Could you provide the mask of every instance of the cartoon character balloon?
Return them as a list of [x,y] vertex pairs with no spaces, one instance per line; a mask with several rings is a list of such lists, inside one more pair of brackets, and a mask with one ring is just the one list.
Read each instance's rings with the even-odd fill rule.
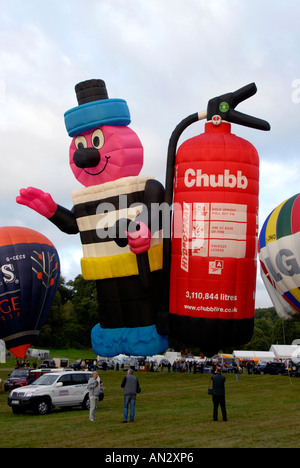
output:
[[6,347],[18,358],[24,358],[28,349],[37,339],[40,330],[48,314],[57,290],[60,274],[60,267],[58,254],[52,243],[43,235],[30,229],[21,227],[0,227],[0,338],[4,340]]
[[160,274],[162,266],[162,241],[159,222],[151,212],[151,204],[164,201],[164,190],[161,184],[148,176],[139,176],[143,163],[143,148],[137,134],[128,127],[130,120],[129,110],[125,99],[108,99],[105,83],[101,80],[89,80],[76,85],[75,90],[77,95],[78,105],[65,113],[65,124],[69,135],[72,139],[70,150],[70,165],[75,177],[85,187],[72,193],[74,207],[72,211],[57,205],[49,194],[31,187],[21,190],[17,202],[33,209],[50,220],[63,231],[69,234],[80,233],[83,250],[83,257],[81,263],[83,277],[88,280],[96,280],[99,303],[99,324],[92,329],[92,345],[95,353],[104,356],[114,356],[120,353],[135,355],[151,355],[164,351],[168,346],[166,337],[158,335],[155,324],[160,295]]
[[261,230],[259,241],[259,255],[261,270],[261,275],[267,290],[278,314],[282,319],[291,321],[300,320],[300,210],[300,194],[297,194],[281,203],[267,218]]

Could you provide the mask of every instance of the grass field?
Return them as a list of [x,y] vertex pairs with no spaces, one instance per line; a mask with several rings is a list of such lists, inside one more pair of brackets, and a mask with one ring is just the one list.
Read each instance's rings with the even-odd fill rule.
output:
[[[89,422],[88,412],[79,409],[66,410],[56,409],[46,416],[37,416],[31,413],[15,416],[7,403],[7,393],[0,394],[0,417],[2,432],[0,440],[0,448],[53,448],[189,448],[300,448],[300,427],[299,423],[300,405],[300,379],[283,376],[240,375],[237,382],[235,375],[230,374],[226,375],[226,396],[228,416],[228,422],[212,421],[212,402],[207,390],[210,380],[210,374],[200,375],[162,372],[152,373],[136,373],[142,389],[142,393],[137,398],[135,423],[131,424],[122,424],[123,404],[122,390],[120,385],[125,372],[107,371],[100,374],[106,388],[104,401],[99,404],[95,422]],[[5,378],[8,372],[0,368],[0,378]]]

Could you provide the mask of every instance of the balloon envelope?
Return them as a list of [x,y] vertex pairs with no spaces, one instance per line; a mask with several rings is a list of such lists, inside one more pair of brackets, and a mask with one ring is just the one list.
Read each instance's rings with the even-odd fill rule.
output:
[[0,338],[4,340],[7,348],[18,358],[24,358],[30,345],[35,342],[50,309],[57,290],[60,274],[60,266],[58,254],[52,243],[43,235],[30,229],[21,227],[0,227]]
[[181,342],[189,343],[199,347],[205,355],[211,357],[221,349],[240,346],[250,341],[253,333],[257,266],[256,262],[258,225],[259,159],[257,151],[252,144],[232,134],[230,124],[224,122],[218,127],[209,122],[205,126],[205,132],[184,142],[177,151],[175,167],[173,233],[171,254],[169,335]]
[[267,218],[261,230],[259,241],[259,255],[262,278],[278,315],[284,320],[289,320],[291,321],[300,320],[300,210],[300,194],[297,194],[281,203]]

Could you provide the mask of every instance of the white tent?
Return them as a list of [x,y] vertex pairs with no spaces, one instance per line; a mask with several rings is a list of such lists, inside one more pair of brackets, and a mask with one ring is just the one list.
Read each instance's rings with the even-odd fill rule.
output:
[[50,353],[50,351],[48,350],[37,349],[33,348],[29,348],[27,351],[27,355],[30,357],[42,360],[43,359],[49,359]]
[[[115,364],[116,363],[127,365],[130,365],[131,360],[130,356],[124,354],[120,354],[112,358],[112,360]],[[102,357],[98,356],[97,356],[98,359]]]
[[0,363],[6,363],[6,346],[4,341],[2,340],[0,340]]
[[243,351],[233,351],[233,357],[242,360],[251,360],[258,359],[261,361],[273,361],[277,358],[272,350],[268,351],[245,351],[241,350]]
[[300,346],[294,345],[272,345],[270,349],[275,355],[276,359],[287,360],[291,359],[296,358],[296,359],[300,357]]

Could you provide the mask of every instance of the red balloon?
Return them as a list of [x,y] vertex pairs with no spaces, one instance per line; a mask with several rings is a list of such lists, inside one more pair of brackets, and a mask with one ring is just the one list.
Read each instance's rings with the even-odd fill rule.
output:
[[251,143],[231,133],[228,121],[216,126],[209,121],[205,126],[205,133],[186,141],[179,147],[176,157],[174,189],[174,205],[170,297],[170,335],[178,338],[182,342],[195,343],[203,350],[218,350],[226,346],[242,344],[250,341],[253,332],[256,280],[256,248],[258,223],[259,159],[256,149]]

